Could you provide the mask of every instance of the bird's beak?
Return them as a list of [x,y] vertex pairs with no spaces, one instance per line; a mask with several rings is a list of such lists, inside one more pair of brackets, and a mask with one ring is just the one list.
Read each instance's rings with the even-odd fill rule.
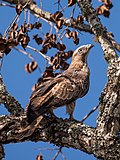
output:
[[95,45],[92,44],[88,44],[88,48],[89,50]]

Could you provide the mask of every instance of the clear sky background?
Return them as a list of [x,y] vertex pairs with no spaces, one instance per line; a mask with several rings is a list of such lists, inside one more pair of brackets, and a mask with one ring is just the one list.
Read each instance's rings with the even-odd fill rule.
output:
[[[90,89],[87,95],[81,99],[77,101],[76,108],[74,114],[75,119],[81,120],[93,107],[97,106],[99,99],[100,94],[104,87],[107,80],[106,74],[107,64],[103,57],[103,52],[99,44],[94,42],[94,36],[86,33],[81,32],[79,35],[80,41],[79,45],[91,43],[95,46],[91,51],[88,58],[88,64],[91,72],[90,79]],[[30,62],[27,56],[20,53],[13,49],[8,56],[5,56],[3,64],[2,71],[3,79],[7,87],[7,89],[21,104],[25,108],[29,100],[29,96],[31,95],[32,91],[31,89],[32,87],[40,76],[40,72],[37,70],[31,74],[27,74],[24,70],[24,65]],[[25,160],[27,159],[32,160],[36,160],[36,155],[40,154],[40,149],[45,148],[57,148],[51,144],[42,142],[33,143],[35,142],[23,142],[25,143],[10,144],[4,145],[5,149],[5,160]],[[115,37],[116,41],[120,42],[120,0],[116,0],[112,2],[114,6],[111,10],[110,18],[105,18],[100,16],[103,25],[107,27],[109,32],[113,32]],[[0,31],[3,35],[7,27],[11,22],[15,14],[15,10],[13,8],[5,7],[0,7]],[[63,148],[63,153],[68,160],[96,160],[92,155],[89,155],[78,150],[73,149],[69,148]],[[44,73],[45,63],[46,65],[45,59],[36,53],[26,50],[30,53],[34,55],[35,60],[39,63],[40,68]],[[99,111],[95,111],[84,123],[92,126],[96,126],[96,119]],[[50,12],[54,13],[54,7],[56,8],[58,6],[51,7],[50,3],[56,2],[44,0],[43,3],[43,9]],[[67,49],[65,50],[73,50],[77,48],[73,43],[74,42],[65,39],[64,42],[66,43]],[[65,113],[65,108],[63,107],[55,111],[57,116],[65,118],[68,116]],[[51,160],[55,152],[47,151],[42,151],[45,160]],[[8,114],[8,113],[2,104],[0,107],[0,114]],[[44,24],[43,31],[49,32],[50,27],[46,24]],[[94,7],[102,4],[96,0],[93,0]],[[37,45],[33,42],[29,44],[33,47],[37,47]],[[32,23],[38,19],[32,17],[31,18]],[[62,160],[62,156],[60,154],[57,160]],[[20,16],[20,20],[22,23],[23,14]],[[66,10],[66,15],[70,13]],[[39,36],[42,33],[40,32]]]

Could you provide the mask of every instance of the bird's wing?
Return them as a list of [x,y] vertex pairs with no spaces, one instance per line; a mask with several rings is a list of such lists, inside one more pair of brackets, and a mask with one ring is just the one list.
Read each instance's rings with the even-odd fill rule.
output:
[[49,81],[39,85],[33,93],[31,97],[30,98],[30,102],[27,108],[27,112],[28,122],[30,122],[30,123],[36,118],[39,116],[49,112],[53,109],[64,105],[71,102],[75,100],[74,98],[76,90],[76,86],[70,79],[65,77],[62,75],[59,76],[53,79],[49,80]]
[[62,81],[58,81],[60,82],[58,83],[52,88],[52,92],[55,97],[59,99],[64,101],[65,100],[69,100],[73,98],[74,97],[75,89],[76,89],[76,85],[72,80],[67,77],[63,75],[62,74],[63,78],[62,76]]
[[[65,93],[66,95],[66,97],[68,100],[70,96],[71,99],[71,93],[73,92],[75,85],[73,81],[67,76],[64,75],[66,74],[60,74],[62,75],[58,75],[57,77],[49,79],[49,80],[42,83],[41,82],[39,86],[38,84],[38,86],[32,94],[30,98],[30,100],[31,100],[39,96],[39,97],[43,96],[49,92],[50,91],[52,91],[52,94],[57,97],[61,99],[65,99],[62,97],[65,97],[64,95]],[[62,93],[64,92],[64,94]],[[66,93],[67,91],[67,95]]]
[[56,83],[57,82],[53,81],[55,79],[52,78],[47,81],[43,82],[39,84],[38,85],[37,87],[33,92],[30,98],[31,99],[36,98],[34,97],[38,96],[38,94],[42,96],[44,93],[45,95],[45,92],[51,88],[51,85],[55,85]]

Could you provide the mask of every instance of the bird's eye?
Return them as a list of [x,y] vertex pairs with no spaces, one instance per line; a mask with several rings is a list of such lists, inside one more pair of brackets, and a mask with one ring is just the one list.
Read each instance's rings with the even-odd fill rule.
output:
[[82,50],[83,49],[79,49],[78,52],[81,52]]

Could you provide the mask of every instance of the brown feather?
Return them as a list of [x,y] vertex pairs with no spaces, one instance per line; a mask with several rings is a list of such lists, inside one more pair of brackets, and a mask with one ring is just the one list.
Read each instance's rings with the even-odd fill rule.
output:
[[[65,110],[70,114],[70,117],[73,117],[73,113],[75,105],[75,100],[82,97],[88,92],[89,86],[89,75],[90,75],[88,66],[87,65],[87,56],[90,49],[91,47],[92,49],[92,45],[88,44],[90,45],[85,45],[75,50],[72,57],[72,61],[68,69],[61,74],[57,76],[54,78],[52,78],[47,81],[40,84],[32,94],[30,98],[30,103],[29,103],[27,111],[28,123],[30,123],[39,116],[43,115],[50,112],[52,109],[60,107],[64,105],[68,106],[69,107]],[[72,105],[69,104],[71,103]],[[71,105],[71,110],[70,108]]]

